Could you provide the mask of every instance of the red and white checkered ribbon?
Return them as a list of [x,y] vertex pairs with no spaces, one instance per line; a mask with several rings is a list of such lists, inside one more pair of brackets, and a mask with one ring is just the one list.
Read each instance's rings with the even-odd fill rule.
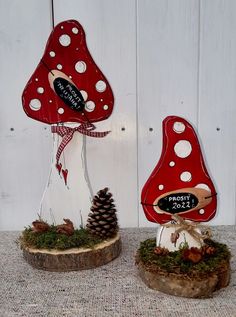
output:
[[84,135],[97,138],[105,137],[110,131],[100,132],[94,132],[93,130],[97,129],[96,128],[93,124],[89,123],[84,123],[77,127],[73,128],[72,128],[65,126],[53,126],[51,127],[51,131],[52,133],[56,133],[63,138],[59,146],[57,152],[56,157],[57,165],[59,162],[60,156],[67,145],[72,139],[75,132],[78,132]]

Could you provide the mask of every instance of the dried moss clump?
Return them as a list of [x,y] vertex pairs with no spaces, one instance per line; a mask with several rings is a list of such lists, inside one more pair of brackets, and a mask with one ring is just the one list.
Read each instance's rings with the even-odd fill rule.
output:
[[31,227],[26,228],[22,233],[19,239],[21,244],[25,247],[28,247],[40,249],[54,249],[63,250],[71,248],[87,247],[91,248],[98,244],[102,242],[102,239],[93,236],[85,229],[76,229],[73,234],[69,236],[64,234],[58,233],[56,231],[56,226],[51,225],[48,231],[44,232],[37,232],[33,231]]
[[142,242],[138,251],[136,261],[138,262],[142,262],[148,270],[155,272],[160,272],[162,271],[170,273],[185,274],[191,277],[197,276],[199,277],[203,277],[212,272],[223,269],[227,266],[231,256],[227,246],[224,244],[219,243],[212,240],[206,240],[207,245],[213,247],[215,250],[214,254],[205,254],[202,258],[200,262],[196,263],[189,261],[183,259],[183,255],[188,247],[186,244],[180,250],[168,253],[164,255],[159,255],[154,252],[156,245],[156,239],[149,239]]

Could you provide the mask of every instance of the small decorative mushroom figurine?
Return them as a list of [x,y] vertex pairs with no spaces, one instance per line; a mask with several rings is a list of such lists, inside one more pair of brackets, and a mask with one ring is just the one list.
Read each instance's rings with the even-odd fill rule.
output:
[[110,131],[100,132],[96,131],[93,123],[107,119],[112,113],[114,101],[112,90],[107,80],[93,60],[87,48],[84,29],[76,20],[69,20],[56,25],[49,38],[43,55],[36,69],[27,84],[23,92],[22,99],[24,110],[28,116],[36,120],[52,125],[51,130],[54,136],[54,149],[52,167],[47,187],[40,208],[40,216],[45,220],[55,223],[60,223],[64,217],[72,219],[77,227],[86,221],[91,201],[93,195],[89,189],[89,181],[84,169],[86,164],[83,149],[85,136],[96,137],[105,137]]
[[157,245],[168,248],[171,251],[177,250],[182,243],[188,243],[189,247],[200,247],[207,235],[202,234],[203,226],[199,222],[206,222],[213,218],[216,212],[217,201],[216,200],[216,190],[206,168],[198,139],[193,127],[185,119],[175,116],[169,116],[163,122],[163,145],[161,157],[157,165],[149,178],[143,188],[141,196],[142,205],[146,216],[149,221],[158,223],[162,225],[157,236]]

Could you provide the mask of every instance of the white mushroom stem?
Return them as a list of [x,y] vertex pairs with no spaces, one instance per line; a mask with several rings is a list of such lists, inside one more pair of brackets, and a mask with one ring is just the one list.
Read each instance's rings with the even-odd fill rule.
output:
[[[175,228],[171,227],[167,227],[160,225],[157,232],[156,244],[161,247],[166,248],[171,252],[179,250],[179,249],[182,245],[187,243],[189,247],[189,248],[194,247],[200,248],[201,247],[201,243],[197,241],[185,230],[181,231],[178,236],[178,237],[175,242],[171,241],[171,235],[176,233],[174,232],[176,232]],[[199,228],[198,228],[196,228],[196,230],[200,235],[201,231]]]
[[[53,134],[53,151],[51,168],[48,181],[46,187],[40,206],[40,217],[44,220],[51,224],[56,224],[63,223],[63,218],[69,218],[74,223],[75,227],[85,226],[90,208],[93,195],[87,171],[86,154],[86,137],[78,132],[75,132],[71,141],[68,143],[60,157],[60,162],[62,165],[62,169],[60,175],[56,167],[56,154],[62,139],[58,134]],[[65,183],[62,170],[68,169],[67,180],[67,185]],[[75,124],[65,124],[66,126],[73,127],[78,126]]]

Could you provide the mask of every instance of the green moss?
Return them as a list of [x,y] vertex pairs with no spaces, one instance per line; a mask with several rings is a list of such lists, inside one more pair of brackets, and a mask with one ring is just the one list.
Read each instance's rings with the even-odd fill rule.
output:
[[219,243],[212,240],[208,240],[207,244],[214,247],[216,251],[215,251],[214,255],[205,255],[200,262],[195,264],[189,261],[184,261],[182,256],[184,251],[189,246],[185,245],[181,247],[179,251],[170,252],[166,255],[158,255],[153,252],[156,246],[156,239],[149,239],[141,242],[138,252],[138,261],[142,261],[149,270],[156,271],[164,271],[170,273],[181,273],[185,274],[189,276],[198,276],[205,275],[216,270],[219,270],[223,267],[228,263],[231,256],[227,246],[224,244]]
[[102,241],[101,239],[93,236],[89,234],[89,232],[85,229],[76,229],[73,235],[69,236],[62,234],[57,234],[55,226],[51,226],[47,232],[38,233],[33,231],[31,227],[26,228],[22,233],[19,240],[21,244],[27,247],[42,249],[56,249],[63,250],[71,248],[88,247],[93,247]]

